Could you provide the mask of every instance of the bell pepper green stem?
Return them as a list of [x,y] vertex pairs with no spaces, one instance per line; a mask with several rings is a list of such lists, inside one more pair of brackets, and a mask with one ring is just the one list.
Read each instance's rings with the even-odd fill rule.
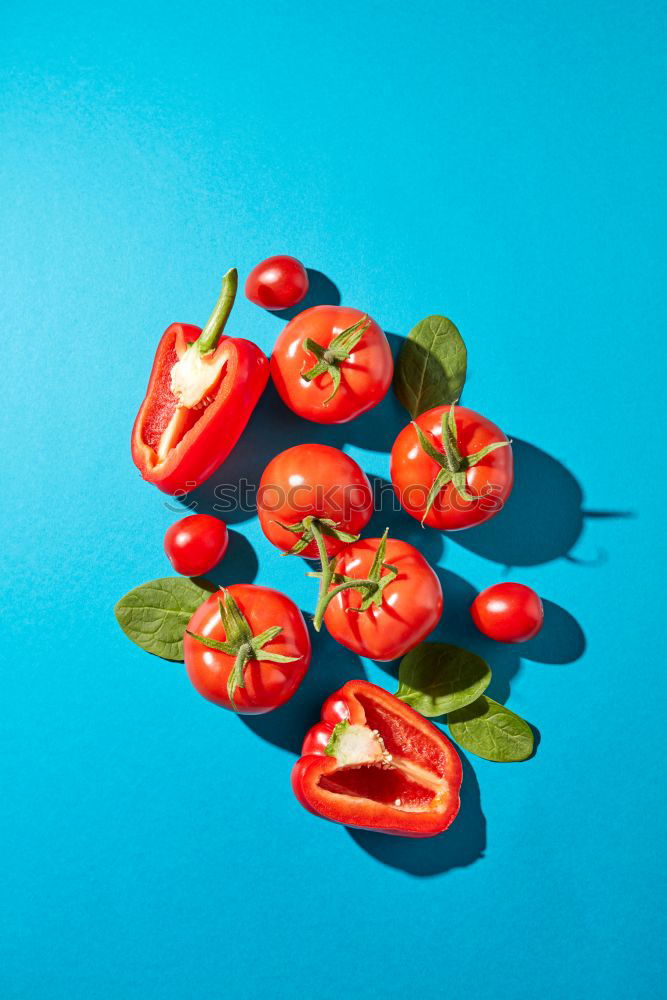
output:
[[232,268],[223,276],[221,293],[211,315],[196,342],[200,354],[205,354],[211,352],[217,347],[235,300],[238,286],[238,273],[236,268]]

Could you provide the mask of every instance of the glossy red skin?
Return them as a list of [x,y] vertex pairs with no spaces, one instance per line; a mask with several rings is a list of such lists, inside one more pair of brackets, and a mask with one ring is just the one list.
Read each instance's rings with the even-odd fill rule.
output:
[[168,494],[187,493],[209,478],[232,451],[265,387],[269,376],[269,361],[256,345],[247,340],[222,337],[215,354],[225,358],[225,368],[215,398],[201,413],[193,411],[194,424],[162,461],[158,463],[155,449],[161,433],[166,427],[176,407],[176,399],[170,388],[171,369],[186,346],[198,338],[201,332],[199,327],[175,323],[167,328],[158,345],[146,393],[133,427],[131,448],[133,460],[143,478]]
[[[423,523],[441,530],[459,530],[483,523],[499,512],[510,494],[513,484],[513,461],[511,445],[494,450],[466,473],[468,491],[480,498],[473,501],[463,501],[450,482],[441,490]],[[398,435],[392,449],[390,463],[390,473],[394,489],[404,509],[414,518],[421,521],[425,510],[426,498],[440,468],[421,448],[414,425],[410,423]],[[455,410],[458,448],[462,456],[473,454],[492,442],[508,440],[505,434],[491,421],[472,410],[456,405]],[[417,417],[416,423],[437,448],[443,452],[441,425],[443,413],[449,412],[449,406],[438,406]]]
[[164,539],[164,550],[175,571],[186,576],[197,576],[207,573],[223,558],[228,546],[228,533],[226,524],[221,520],[210,515],[194,514],[178,520],[167,529]]
[[470,609],[473,620],[477,628],[488,637],[500,642],[513,643],[528,641],[538,634],[543,625],[544,613],[541,599],[535,591],[524,585],[512,582],[504,582],[489,587],[477,595]]
[[246,280],[245,289],[246,297],[255,304],[269,310],[280,310],[293,307],[306,296],[309,286],[308,274],[302,263],[295,258],[287,255],[275,255],[264,260],[254,267]]
[[[237,584],[226,588],[247,620],[255,636],[272,626],[282,626],[282,632],[264,647],[267,651],[298,658],[288,663],[273,663],[266,661],[250,661],[245,668],[245,688],[237,688],[235,698],[236,711],[241,714],[261,714],[273,710],[288,700],[298,688],[308,668],[311,657],[311,644],[306,624],[298,607],[285,595],[273,589],[247,584]],[[225,708],[231,708],[226,686],[229,674],[234,664],[234,657],[207,647],[186,634],[184,638],[184,659],[189,678],[196,690],[207,699]],[[218,603],[219,593],[215,593],[195,611],[188,625],[188,630],[224,642],[226,634],[220,618]]]
[[301,374],[313,367],[317,360],[313,354],[303,348],[303,341],[308,337],[326,349],[334,337],[361,319],[365,314],[358,310],[346,307],[322,305],[305,310],[289,322],[277,339],[271,358],[271,375],[278,392],[287,406],[303,418],[322,424],[335,424],[349,421],[377,405],[385,396],[391,384],[393,375],[393,359],[386,336],[376,322],[371,321],[360,342],[340,368],[342,377],[340,386],[334,397],[326,403],[332,389],[331,375],[323,374],[309,382],[301,378]]
[[[434,571],[418,550],[403,540],[388,538],[386,548],[385,562],[396,567],[399,571],[395,579],[385,588],[381,606],[372,605],[366,612],[350,611],[361,604],[362,594],[354,589],[344,590],[331,601],[324,615],[324,621],[330,634],[341,644],[360,655],[381,661],[388,661],[402,656],[421,642],[431,633],[441,619],[443,608],[443,597],[440,582]],[[338,556],[335,572],[362,579],[367,576],[381,539],[362,539],[343,548]]]
[[[292,788],[299,802],[310,812],[340,824],[406,837],[425,837],[437,835],[449,827],[459,811],[459,791],[462,779],[461,762],[451,742],[433,725],[418,713],[384,690],[366,681],[352,679],[329,697],[322,707],[321,721],[309,730],[304,740],[301,757],[294,766],[292,773]],[[318,786],[320,775],[332,775],[339,767],[337,759],[324,753],[336,723],[347,720],[354,724],[366,725],[366,714],[356,695],[370,699],[411,729],[417,729],[428,742],[439,759],[438,775],[443,779],[447,793],[441,808],[408,812],[391,805],[373,802],[367,799],[346,797],[332,794]],[[412,751],[406,739],[403,756],[423,764],[423,759]]]
[[[352,458],[338,449],[319,444],[301,444],[288,449],[275,456],[267,466],[260,480],[257,502],[259,521],[265,535],[276,547],[288,553],[299,537],[278,524],[297,524],[307,515],[335,520],[340,529],[358,535],[369,521],[373,508],[373,498],[371,486],[364,472]],[[339,551],[345,543],[333,538],[325,537],[327,551],[330,556]],[[306,558],[318,559],[318,549],[312,542],[301,554]]]

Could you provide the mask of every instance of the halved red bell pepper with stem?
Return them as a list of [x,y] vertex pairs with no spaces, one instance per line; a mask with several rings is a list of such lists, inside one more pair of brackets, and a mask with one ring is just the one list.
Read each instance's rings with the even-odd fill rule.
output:
[[250,341],[222,336],[235,299],[238,281],[237,269],[230,269],[223,278],[222,291],[211,316],[203,330],[195,326],[176,323],[168,327],[158,344],[145,398],[135,421],[132,436],[132,457],[143,478],[168,494],[186,493],[200,485],[220,466],[235,446],[268,381],[269,363],[262,351]]
[[321,721],[308,732],[303,743],[302,755],[292,770],[292,786],[297,799],[310,812],[340,824],[406,837],[429,837],[440,833],[448,828],[458,813],[462,768],[457,752],[444,734],[414,710],[386,691],[364,680],[351,680],[327,699],[322,708]]

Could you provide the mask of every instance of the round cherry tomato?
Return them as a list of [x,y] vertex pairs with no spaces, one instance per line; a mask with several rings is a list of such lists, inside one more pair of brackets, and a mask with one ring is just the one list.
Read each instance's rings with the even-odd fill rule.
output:
[[[363,598],[363,592],[352,588],[343,590],[332,599],[324,614],[324,622],[333,638],[352,651],[375,660],[386,661],[402,656],[421,642],[433,631],[442,616],[443,598],[440,582],[434,571],[418,550],[403,540],[388,538],[383,562],[399,571],[383,588],[379,604],[371,603],[367,610],[359,611]],[[361,579],[367,578],[382,539],[371,537],[346,546],[338,555],[334,573]],[[385,568],[380,578],[384,580],[391,571]]]
[[302,300],[308,292],[309,282],[307,272],[302,263],[295,258],[287,255],[276,255],[265,259],[253,268],[246,281],[245,288],[246,297],[255,304],[269,310],[280,310],[290,308]]
[[471,615],[476,626],[485,635],[494,640],[511,643],[523,642],[532,639],[542,628],[544,616],[543,606],[540,598],[534,590],[522,584],[511,582],[504,582],[492,586],[479,593],[471,607]]
[[[373,508],[373,497],[370,484],[364,472],[352,458],[336,448],[320,444],[301,444],[285,450],[270,461],[260,480],[257,502],[260,525],[267,538],[279,549],[288,553],[302,538],[308,527],[302,523],[308,516],[317,519],[329,557],[333,555],[352,539],[335,537],[335,531],[348,535],[358,535],[369,521]],[[318,558],[318,547],[310,534],[307,545],[297,551],[306,558]]]
[[350,421],[379,403],[387,393],[393,377],[393,360],[386,336],[376,323],[359,310],[346,307],[323,305],[305,310],[289,322],[277,339],[271,359],[271,374],[276,387],[285,404],[301,417],[318,423],[333,424]]
[[[477,525],[488,520],[501,510],[512,489],[513,481],[513,457],[508,438],[495,424],[472,410],[459,406],[438,406],[422,414],[399,433],[391,452],[390,473],[394,489],[403,507],[412,517],[440,530],[457,530]],[[429,496],[438,476],[443,484],[433,497]],[[445,452],[447,448],[456,471],[452,477]],[[454,421],[456,434],[448,433]]]
[[[260,637],[261,646],[257,655],[266,654],[267,659],[249,657],[243,669],[243,686],[237,685],[234,692],[234,709],[242,714],[258,714],[267,712],[286,702],[296,691],[308,668],[311,656],[311,644],[307,628],[300,610],[287,596],[273,589],[249,584],[238,584],[214,594],[194,612],[184,638],[184,659],[189,678],[196,690],[210,701],[227,708],[232,707],[228,686],[237,657],[209,646],[189,634],[190,632],[219,644],[232,638],[221,617],[219,600],[225,602],[228,594],[248,625],[253,637]],[[261,633],[277,626],[281,630],[276,636],[262,643]],[[268,658],[276,656],[278,663]]]
[[199,576],[211,570],[223,558],[228,546],[228,532],[225,523],[219,519],[210,515],[196,514],[180,519],[168,528],[164,537],[164,546],[165,552],[176,572],[188,576]]

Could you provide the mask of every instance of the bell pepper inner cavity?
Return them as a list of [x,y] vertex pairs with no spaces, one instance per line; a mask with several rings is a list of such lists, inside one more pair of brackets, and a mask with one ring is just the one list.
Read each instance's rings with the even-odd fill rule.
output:
[[188,346],[171,370],[171,391],[176,398],[179,407],[198,408],[210,401],[220,379],[225,360],[221,352],[215,351],[205,355],[201,354],[196,344]]
[[318,785],[330,793],[367,799],[408,811],[430,806],[435,808],[447,793],[441,775],[447,766],[446,757],[416,727],[382,709],[378,704],[358,693],[357,699],[364,709],[367,725],[340,723],[336,726],[326,750],[327,755],[335,756],[339,767],[334,773],[320,775]]
[[206,411],[206,407],[215,397],[224,378],[225,360],[224,351],[217,352],[209,358],[198,356],[202,365],[208,364],[211,370],[204,369],[200,376],[198,363],[187,362],[175,379],[177,386],[182,385],[182,380],[192,370],[195,381],[194,388],[186,387],[188,400],[194,400],[192,405],[181,405],[178,396],[173,392],[174,373],[181,361],[190,358],[196,353],[193,347],[188,347],[179,358],[174,345],[167,362],[160,373],[159,382],[154,391],[151,407],[146,414],[144,426],[144,440],[154,453],[153,465],[163,461],[171,451],[199,421]]

